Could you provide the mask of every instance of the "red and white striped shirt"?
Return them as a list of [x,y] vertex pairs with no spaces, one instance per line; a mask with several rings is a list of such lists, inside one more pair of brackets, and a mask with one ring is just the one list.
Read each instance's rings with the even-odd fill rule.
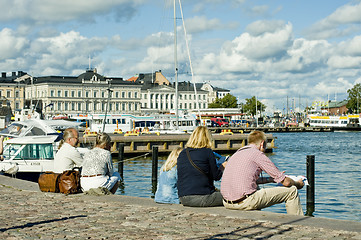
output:
[[273,178],[275,182],[279,183],[284,180],[285,176],[263,152],[258,149],[256,145],[252,144],[247,146],[240,149],[230,157],[223,173],[221,184],[221,193],[224,198],[230,201],[235,201],[241,198],[246,195],[251,194],[257,190],[257,184],[256,182],[259,177],[261,172],[263,171]]

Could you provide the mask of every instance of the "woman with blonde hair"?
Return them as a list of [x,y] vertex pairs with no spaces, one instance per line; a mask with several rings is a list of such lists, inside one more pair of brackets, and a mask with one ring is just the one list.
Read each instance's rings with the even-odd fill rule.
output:
[[155,202],[160,203],[170,203],[179,204],[178,192],[177,187],[177,159],[179,155],[183,148],[179,147],[173,149],[166,161],[163,165],[160,170],[159,180],[157,186],[157,190],[155,194]]
[[186,148],[179,154],[177,166],[178,178],[177,184],[180,201],[184,206],[200,207],[223,206],[223,199],[221,193],[215,189],[214,182],[221,179],[226,162],[224,163],[218,168],[217,167],[215,156],[211,148],[212,146],[212,135],[206,126],[198,126],[191,135],[186,145]]
[[120,174],[114,170],[112,159],[110,151],[111,147],[111,139],[109,135],[105,133],[99,133],[96,138],[96,144],[94,148],[90,151],[84,155],[84,159],[82,167],[81,186],[83,191],[87,191],[92,188],[104,187],[111,191],[114,194],[117,189],[119,185],[120,178]]

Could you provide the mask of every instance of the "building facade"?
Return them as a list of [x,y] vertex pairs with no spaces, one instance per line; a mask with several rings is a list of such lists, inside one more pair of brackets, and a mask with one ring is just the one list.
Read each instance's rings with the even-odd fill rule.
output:
[[[139,74],[125,81],[119,77],[106,77],[97,73],[96,69],[90,69],[78,76],[53,76],[33,77],[21,71],[12,73],[11,77],[3,73],[0,79],[1,84],[0,95],[8,99],[13,110],[20,110],[26,108],[34,107],[47,116],[84,114],[117,113],[145,114],[150,113],[168,113],[176,110],[176,95],[175,84],[168,81],[161,71],[156,71],[155,73]],[[180,82],[178,85],[178,109],[182,110],[201,109],[207,109],[210,102],[214,101],[217,97],[220,98],[222,94],[229,93],[229,90],[222,89],[214,87],[208,83],[201,83],[193,84],[189,82]]]
[[12,72],[11,75],[7,74],[6,72],[2,72],[1,74],[0,81],[0,97],[3,97],[8,100],[10,106],[13,111],[20,110],[25,107],[25,84],[23,80],[22,82],[22,78],[26,78],[31,77],[24,72],[20,71],[17,72]]
[[106,113],[117,113],[122,112],[135,113],[139,111],[141,107],[140,103],[141,95],[140,93],[141,85],[131,82],[123,81],[123,78],[113,78],[105,77],[97,73],[96,68],[85,72],[77,77],[61,76],[50,76],[34,78],[32,83],[28,82],[25,94],[26,99],[30,99],[33,106],[41,105],[44,115],[52,115],[67,114],[71,115],[78,114],[89,114]]

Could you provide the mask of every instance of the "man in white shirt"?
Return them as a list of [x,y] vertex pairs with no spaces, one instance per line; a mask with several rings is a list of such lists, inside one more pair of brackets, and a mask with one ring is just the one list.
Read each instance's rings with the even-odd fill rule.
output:
[[61,173],[66,170],[70,170],[74,167],[80,167],[83,161],[82,155],[80,153],[77,149],[76,146],[78,145],[79,141],[79,136],[78,131],[74,128],[69,128],[63,131],[63,140],[61,140],[58,151],[56,154],[54,161],[54,172],[57,173]]

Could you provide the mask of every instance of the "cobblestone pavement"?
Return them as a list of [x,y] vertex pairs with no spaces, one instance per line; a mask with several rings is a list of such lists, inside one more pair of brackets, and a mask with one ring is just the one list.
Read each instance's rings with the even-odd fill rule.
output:
[[81,194],[67,196],[62,194],[46,193],[22,190],[0,184],[0,239],[115,239],[305,239],[361,239],[361,232],[356,232],[335,230],[290,224],[284,224],[275,222],[244,219],[216,214],[211,214],[195,212],[190,208],[172,208],[159,205],[150,206],[133,203],[106,201],[99,197],[90,198]]

